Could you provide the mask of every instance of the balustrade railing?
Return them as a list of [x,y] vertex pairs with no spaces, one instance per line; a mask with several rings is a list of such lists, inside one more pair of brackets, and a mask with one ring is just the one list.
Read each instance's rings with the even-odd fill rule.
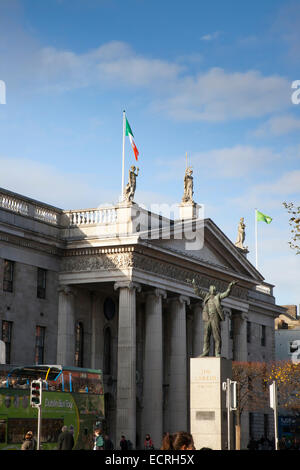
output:
[[24,199],[8,191],[0,189],[0,208],[8,210],[20,215],[31,217],[40,221],[55,225],[59,225],[72,227],[86,225],[111,224],[115,224],[117,217],[117,212],[115,207],[102,207],[95,209],[72,210],[64,211],[45,205],[40,204],[28,198],[24,197]]
[[14,212],[20,213],[23,215],[28,215],[29,211],[29,204],[24,201],[14,197],[4,194],[0,194],[0,207],[4,208],[5,209],[10,210]]
[[53,208],[41,205],[30,200],[26,198],[22,199],[8,192],[8,193],[1,191],[0,194],[0,208],[2,208],[24,216],[28,216],[41,221],[49,223],[54,225],[58,225],[60,221],[60,216],[62,212],[58,209]]
[[97,224],[112,224],[116,222],[117,215],[115,207],[110,207],[108,208],[90,209],[78,210],[64,211],[65,215],[69,218],[70,226],[90,225]]

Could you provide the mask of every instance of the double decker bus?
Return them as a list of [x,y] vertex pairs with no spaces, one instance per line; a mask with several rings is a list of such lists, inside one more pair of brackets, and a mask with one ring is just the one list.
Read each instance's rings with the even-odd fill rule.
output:
[[56,450],[58,437],[64,425],[74,434],[74,450],[91,450],[93,446],[93,432],[96,427],[105,428],[104,413],[104,396],[102,371],[98,370],[72,367],[66,367],[59,365],[32,365],[15,367],[0,364],[0,450],[19,450],[27,432],[32,431],[37,439],[38,410],[30,405],[30,384],[32,380],[43,379],[41,414],[40,450]]

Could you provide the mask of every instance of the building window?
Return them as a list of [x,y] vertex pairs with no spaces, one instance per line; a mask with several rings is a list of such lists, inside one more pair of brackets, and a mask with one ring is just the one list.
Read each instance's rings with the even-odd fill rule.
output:
[[105,330],[104,337],[104,346],[103,365],[103,373],[106,374],[111,374],[111,353],[112,349],[111,340],[111,331],[109,327],[108,326]]
[[47,272],[45,269],[39,268],[37,270],[37,297],[41,299],[45,299],[46,297],[46,276]]
[[247,343],[250,343],[251,341],[251,323],[247,321]]
[[6,364],[10,364],[11,356],[11,344],[12,332],[12,328],[13,322],[3,320],[2,323],[2,340],[5,344],[6,348],[6,355],[5,360]]
[[43,364],[44,362],[44,354],[45,334],[45,327],[40,326],[36,326],[36,333],[35,352],[35,363],[38,364]]
[[13,292],[13,284],[14,266],[14,262],[9,260],[4,260],[4,266],[3,285],[3,291],[9,292]]
[[261,327],[261,346],[266,346],[266,327],[267,326],[263,325]]
[[75,366],[78,367],[83,367],[83,345],[84,333],[83,326],[82,322],[78,322],[76,325],[76,329],[75,348]]

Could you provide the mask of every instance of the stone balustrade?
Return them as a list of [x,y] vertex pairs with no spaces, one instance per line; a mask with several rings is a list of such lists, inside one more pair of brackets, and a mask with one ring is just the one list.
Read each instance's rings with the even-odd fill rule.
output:
[[68,211],[64,211],[64,214],[68,217],[69,221],[69,226],[72,227],[76,226],[85,225],[112,224],[116,222],[117,214],[115,207],[102,207],[97,209],[72,210]]
[[11,211],[19,213],[23,215],[28,215],[29,211],[29,204],[25,202],[25,201],[9,195],[1,193],[0,196],[0,207]]
[[29,198],[24,197],[1,188],[0,191],[0,208],[4,209],[23,216],[27,216],[38,220],[44,222],[55,225],[59,225],[61,221],[60,222],[62,210],[49,205],[44,204]]

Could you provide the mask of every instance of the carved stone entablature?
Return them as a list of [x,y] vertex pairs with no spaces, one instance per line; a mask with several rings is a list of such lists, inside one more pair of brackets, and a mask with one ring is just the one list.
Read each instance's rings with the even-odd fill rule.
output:
[[83,256],[67,257],[62,260],[61,270],[69,272],[84,271],[94,271],[109,270],[124,269],[133,267],[133,253],[121,253],[105,254],[90,256]]
[[[139,253],[134,253],[134,268],[140,269],[146,271],[157,274],[163,277],[167,277],[179,281],[186,282],[186,279],[190,279],[194,278],[197,283],[203,288],[209,288],[210,285],[215,285],[218,291],[225,291],[228,287],[228,281],[217,280],[208,276],[200,275],[188,270],[186,270],[178,266],[162,261],[148,257]],[[235,285],[232,290],[232,296],[247,300],[247,289]]]
[[[91,254],[72,256],[65,256],[62,262],[61,270],[65,272],[72,272],[113,270],[133,268],[151,273],[151,275],[156,274],[160,277],[186,283],[186,280],[194,278],[197,283],[204,289],[208,289],[210,285],[214,284],[218,291],[225,291],[228,286],[228,281],[224,281],[215,279],[206,275],[201,275],[190,270],[184,269],[180,266],[156,259],[134,251],[129,246],[127,251],[115,249],[103,250],[97,249],[98,254],[89,255]],[[242,299],[247,299],[247,289],[235,285],[232,290],[232,296]],[[90,249],[89,253],[94,249]]]
[[52,255],[62,256],[63,250],[57,247],[53,244],[49,243],[41,243],[37,241],[24,238],[11,234],[3,233],[5,232],[0,232],[0,241],[8,243],[23,248],[28,248],[37,251]]

